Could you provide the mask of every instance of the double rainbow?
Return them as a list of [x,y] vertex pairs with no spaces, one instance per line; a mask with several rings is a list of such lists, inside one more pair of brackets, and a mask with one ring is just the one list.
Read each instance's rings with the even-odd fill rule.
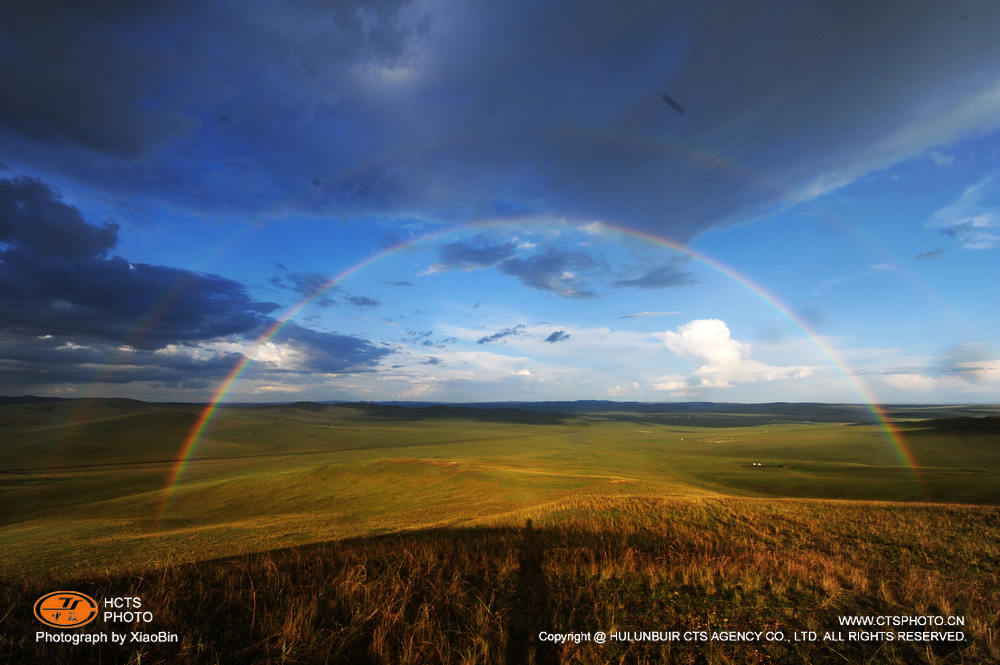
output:
[[[205,431],[228,393],[254,359],[258,351],[269,342],[293,319],[305,308],[342,281],[387,257],[420,244],[463,230],[488,226],[521,223],[534,219],[520,219],[490,220],[448,228],[402,242],[357,263],[336,275],[287,310],[266,329],[255,342],[251,350],[229,371],[199,415],[182,444],[177,458],[170,472],[159,514],[162,518],[190,459]],[[602,222],[602,227],[682,253],[700,262],[742,286],[769,305],[804,333],[831,361],[844,376],[876,420],[886,439],[890,442],[902,463],[916,476],[917,466],[912,453],[898,429],[892,422],[866,386],[849,366],[837,350],[778,298],[743,274],[713,258],[664,237]]]

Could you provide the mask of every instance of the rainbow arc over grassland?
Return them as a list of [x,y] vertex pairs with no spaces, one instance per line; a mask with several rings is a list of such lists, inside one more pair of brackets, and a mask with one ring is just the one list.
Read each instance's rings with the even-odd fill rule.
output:
[[[273,338],[305,308],[342,281],[379,261],[409,248],[461,231],[496,226],[503,227],[517,224],[554,222],[551,218],[520,217],[481,221],[450,227],[402,242],[355,264],[334,276],[287,310],[266,329],[255,342],[250,352],[234,365],[218,386],[211,399],[202,410],[183,442],[169,474],[159,512],[162,520],[184,471],[205,431],[227,395],[254,359],[258,351]],[[765,302],[804,333],[830,360],[845,377],[877,421],[884,436],[892,445],[898,457],[918,481],[917,466],[910,450],[901,434],[866,386],[844,360],[839,352],[777,297],[736,270],[713,258],[666,238],[649,233],[601,222],[602,228],[649,242],[687,255],[737,283]]]

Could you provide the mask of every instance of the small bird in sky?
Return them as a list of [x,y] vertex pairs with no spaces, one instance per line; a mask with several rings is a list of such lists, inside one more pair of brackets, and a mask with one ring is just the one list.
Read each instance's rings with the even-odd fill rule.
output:
[[675,100],[666,93],[662,93],[662,99],[676,111],[681,115],[684,115],[686,112],[684,108]]

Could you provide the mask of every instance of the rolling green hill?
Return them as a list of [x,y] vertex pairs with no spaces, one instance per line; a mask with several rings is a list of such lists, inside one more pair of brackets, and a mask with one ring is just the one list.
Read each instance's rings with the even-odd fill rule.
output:
[[[552,652],[565,662],[927,662],[990,662],[1000,655],[995,626],[1000,576],[1000,431],[989,407],[898,407],[900,430],[917,468],[906,467],[896,447],[852,406],[812,413],[802,405],[678,409],[502,406],[330,404],[236,405],[219,409],[170,493],[166,486],[201,406],[110,400],[62,400],[0,404],[0,552],[0,614],[12,617],[0,639],[0,652],[12,662],[87,662],[93,653],[29,641],[31,599],[58,585],[101,594],[135,593],[157,608],[158,621],[185,636],[177,647],[101,648],[102,662],[174,663],[312,662],[391,663],[546,662],[545,649],[526,638],[525,630],[549,625],[553,630],[787,627],[804,630],[834,629],[839,614],[922,613],[967,615],[969,640],[961,644],[755,644],[564,645]],[[530,661],[509,659],[530,647]],[[536,524],[531,536],[522,529],[527,518]]]
[[[910,470],[876,425],[815,421],[804,405],[755,405],[747,416],[734,405],[692,407],[698,419],[714,418],[713,426],[681,425],[659,419],[684,414],[673,406],[660,414],[649,405],[611,409],[603,402],[558,413],[527,405],[520,408],[305,403],[221,408],[202,437],[169,499],[165,489],[185,440],[200,412],[200,405],[151,404],[126,400],[63,400],[0,405],[0,447],[5,462],[0,477],[0,542],[10,554],[3,560],[4,572],[82,571],[90,567],[122,569],[430,526],[474,524],[494,516],[579,497],[666,496],[792,497],[1000,504],[1000,441],[994,416],[903,421],[904,438],[920,468]],[[733,418],[765,418],[769,408],[785,422],[737,427]],[[923,413],[960,412],[964,407],[920,408]],[[854,413],[856,407],[830,408],[822,413]],[[77,557],[81,547],[93,556]]]

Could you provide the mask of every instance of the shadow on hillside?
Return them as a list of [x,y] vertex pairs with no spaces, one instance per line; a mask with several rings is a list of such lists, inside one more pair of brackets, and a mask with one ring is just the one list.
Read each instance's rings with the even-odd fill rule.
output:
[[1000,435],[1000,416],[986,416],[984,417],[960,417],[924,420],[912,423],[906,423],[903,427],[911,434],[928,434],[939,435],[943,434],[960,435]]
[[[990,642],[967,628],[968,640],[932,644],[900,641],[888,652],[884,641],[850,641],[831,649],[821,641],[778,641],[719,646],[699,641],[616,641],[557,645],[539,640],[539,632],[575,633],[601,629],[648,630],[663,626],[705,626],[709,616],[735,627],[787,626],[795,623],[833,625],[842,614],[917,613],[922,596],[909,598],[898,571],[910,561],[892,540],[910,532],[888,534],[858,563],[855,542],[899,520],[901,508],[876,507],[882,514],[875,526],[850,517],[832,518],[849,509],[839,501],[824,514],[805,501],[799,511],[742,500],[682,504],[633,497],[620,504],[630,510],[615,515],[616,504],[595,504],[592,522],[558,526],[450,526],[305,545],[126,574],[31,580],[0,575],[0,617],[5,617],[0,644],[0,662],[76,664],[141,662],[146,665],[349,664],[427,663],[447,665],[472,662],[494,665],[553,665],[561,662],[723,662],[812,662],[818,665],[847,662],[984,662]],[[40,624],[31,611],[38,598],[57,589],[77,591],[95,598],[136,597],[154,617],[152,623],[95,624],[65,634],[91,634],[102,631],[168,633],[179,637],[172,643],[75,645],[36,639]],[[942,507],[937,514],[922,506],[904,514],[918,535],[948,518],[963,535],[985,533],[995,521],[995,509]],[[812,566],[784,564],[793,547],[800,561],[830,561],[837,575],[850,575],[859,563],[870,568],[873,579],[888,579],[888,592],[863,587],[842,604],[827,604],[846,595],[841,587],[828,588]],[[984,560],[979,568],[914,565],[911,575],[940,573],[957,590],[996,574],[997,566]],[[955,546],[951,538],[926,544],[928,561],[951,562]],[[844,534],[822,527],[827,520],[858,530]],[[987,612],[997,609],[995,595],[983,598]],[[871,506],[860,505],[850,515],[869,515]],[[967,611],[956,595],[955,615]],[[789,619],[787,607],[801,608]]]
[[545,620],[552,615],[548,581],[543,567],[544,553],[541,543],[529,518],[526,523],[520,546],[518,570],[515,579],[511,618],[506,630],[506,665],[526,665],[531,662],[540,665],[557,665],[559,661],[557,646],[551,642],[541,642],[538,638],[539,629],[546,629]]

